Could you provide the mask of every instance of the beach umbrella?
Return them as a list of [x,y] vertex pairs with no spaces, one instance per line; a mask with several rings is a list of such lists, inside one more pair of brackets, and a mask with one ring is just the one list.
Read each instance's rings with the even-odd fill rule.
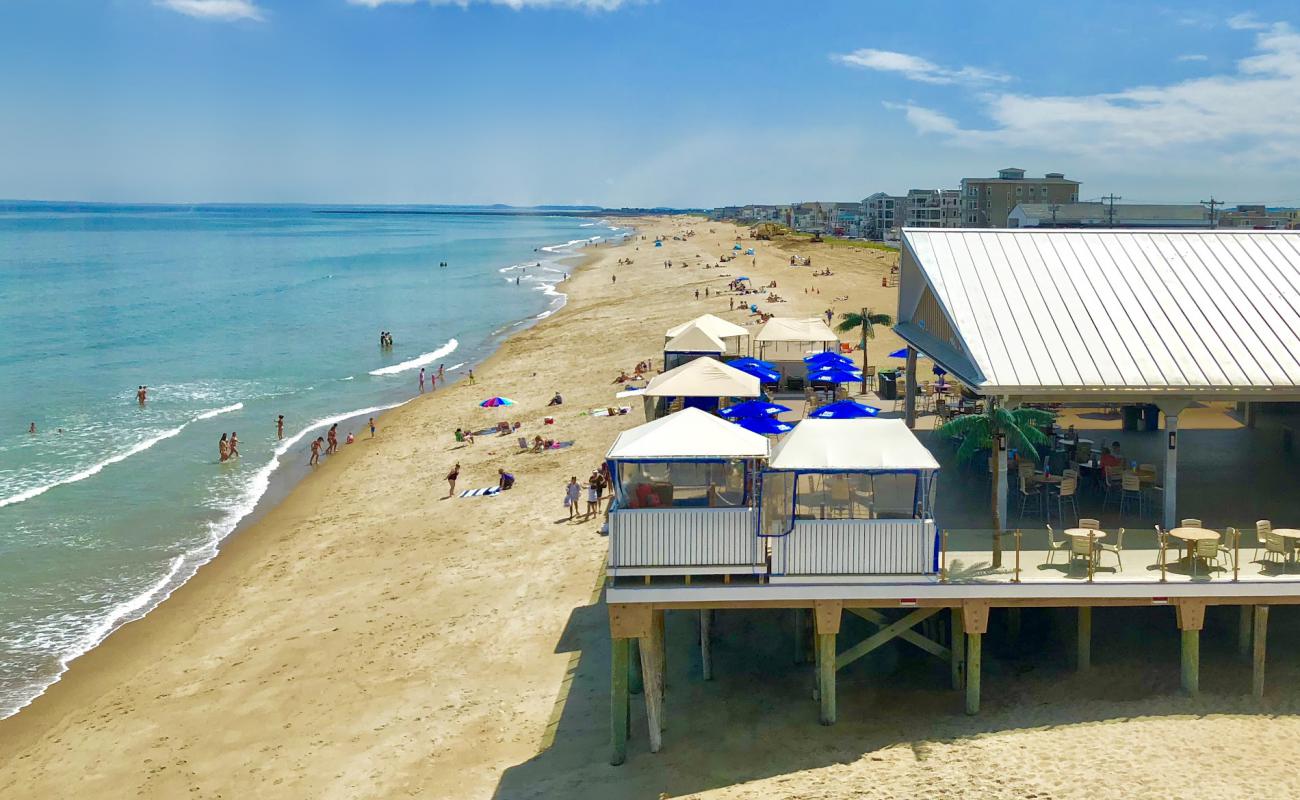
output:
[[769,416],[752,417],[735,420],[736,424],[752,432],[767,435],[786,433],[793,429],[794,425],[781,421]]
[[515,401],[501,396],[494,396],[482,401],[479,405],[485,408],[492,408],[515,405]]
[[850,419],[870,417],[876,417],[881,409],[851,400],[843,400],[829,404],[818,409],[808,416],[819,419]]
[[835,365],[841,365],[849,367],[857,367],[850,357],[827,351],[821,353],[817,353],[803,358],[804,363],[810,366]]
[[842,383],[859,382],[863,379],[863,375],[861,371],[851,371],[839,369],[828,369],[826,370],[820,370],[809,374],[809,378],[811,382],[832,383]]
[[757,400],[749,400],[721,409],[719,415],[730,420],[768,416],[773,416],[777,414],[790,411],[789,407],[780,404]]
[[905,359],[907,356],[907,348],[902,348],[889,354],[889,357],[892,358]]
[[736,281],[747,281],[751,279],[747,276],[740,276],[734,279]]
[[741,245],[737,244],[733,246],[733,251],[738,251],[742,250],[742,249]]
[[743,362],[746,360],[728,362],[728,365],[740,371],[758,378],[764,384],[779,383],[781,376],[779,371],[763,366],[764,362],[753,363]]
[[825,362],[808,366],[808,374],[811,376],[830,371],[839,372],[854,373],[861,377],[862,373],[855,365],[836,362]]
[[949,373],[945,369],[935,364],[932,369],[933,374],[937,376],[943,376]]
[[765,369],[772,370],[778,369],[775,363],[749,356],[733,359],[727,362],[729,366],[737,367],[741,364],[745,364],[759,366]]

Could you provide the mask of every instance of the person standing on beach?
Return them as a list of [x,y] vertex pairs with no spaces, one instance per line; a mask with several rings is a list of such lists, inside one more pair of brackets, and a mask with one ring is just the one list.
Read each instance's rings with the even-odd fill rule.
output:
[[459,476],[460,468],[459,462],[456,462],[451,471],[447,474],[446,479],[449,484],[449,492],[447,496],[449,498],[454,495],[456,482]]
[[468,372],[468,380],[471,385],[475,384],[476,380],[475,379],[474,372],[471,368]]
[[440,364],[438,368],[437,377],[438,380],[445,380],[444,375],[444,365]]
[[311,456],[309,462],[309,466],[314,466],[319,464],[321,446],[323,439],[318,437],[311,442]]
[[223,433],[219,441],[219,456],[220,462],[226,462],[229,457],[229,444],[227,440],[227,435]]
[[596,514],[599,503],[598,485],[599,479],[598,473],[594,471],[588,479],[587,490],[587,505],[585,518],[590,518]]
[[374,438],[376,430],[375,422],[373,417],[369,417],[369,424],[370,438]]
[[326,449],[326,454],[329,455],[334,454],[337,450],[338,445],[337,438],[337,422],[328,429],[327,438],[328,445]]
[[564,503],[569,512],[569,518],[571,521],[575,519],[578,513],[578,506],[581,488],[576,477],[574,475],[566,487]]
[[282,441],[283,437],[284,419],[284,415],[278,415],[276,424],[277,434],[277,439]]
[[137,401],[140,406],[145,406],[147,399],[147,387],[143,385],[139,385],[137,392]]
[[418,381],[419,389],[419,393],[423,394],[425,390],[425,370],[422,366],[419,372]]
[[230,457],[236,457],[240,455],[237,449],[237,433],[232,431],[229,444],[229,453]]

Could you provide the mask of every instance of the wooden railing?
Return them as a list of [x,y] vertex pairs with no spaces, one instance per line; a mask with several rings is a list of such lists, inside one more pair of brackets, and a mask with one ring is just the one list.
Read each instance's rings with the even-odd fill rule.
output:
[[933,520],[797,520],[789,534],[772,539],[772,574],[781,576],[812,575],[870,575],[931,574],[935,572],[935,525]]
[[[695,509],[619,509],[610,513],[609,526],[610,543],[608,564],[612,572],[620,568],[647,567],[676,567],[765,566],[765,543],[755,535],[756,511],[750,508],[728,509],[707,508]],[[701,569],[700,574],[707,574],[709,569]]]

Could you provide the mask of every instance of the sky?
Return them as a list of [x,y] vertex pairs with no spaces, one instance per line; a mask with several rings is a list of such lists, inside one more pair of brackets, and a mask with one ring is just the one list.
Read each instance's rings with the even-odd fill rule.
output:
[[1114,193],[1127,202],[1196,202],[1207,199],[1300,206],[1300,11],[1294,1],[1237,5],[1125,2],[1018,3],[935,0],[923,3],[661,0],[0,0],[0,198],[124,202],[486,203],[701,207],[754,202],[855,201],[877,191],[956,187],[962,177],[988,176],[1008,166],[1080,179],[1083,200]]

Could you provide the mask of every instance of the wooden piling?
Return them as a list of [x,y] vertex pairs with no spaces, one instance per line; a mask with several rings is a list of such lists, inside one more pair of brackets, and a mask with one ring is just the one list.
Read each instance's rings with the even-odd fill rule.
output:
[[630,640],[626,638],[613,638],[611,642],[611,714],[610,718],[611,746],[610,765],[621,765],[626,760],[626,748],[629,720],[629,704],[630,700],[628,688]]
[[950,662],[951,684],[954,690],[961,689],[964,684],[965,662],[965,636],[962,618],[962,609],[954,606],[951,610],[951,643]]
[[820,722],[824,725],[831,725],[836,722],[837,714],[836,681],[836,633],[819,633],[817,637],[818,641],[818,661],[820,696]]
[[793,663],[798,664],[805,663],[807,650],[805,639],[806,634],[805,627],[805,618],[806,610],[802,608],[792,608],[794,652]]
[[966,680],[965,713],[971,715],[978,713],[980,705],[981,663],[981,655],[982,633],[967,633],[966,659],[967,667]]
[[662,745],[662,698],[663,686],[660,650],[657,633],[652,630],[650,635],[640,638],[640,652],[642,671],[644,682],[644,698],[649,736],[649,747],[651,752],[658,752]]
[[1239,609],[1238,632],[1237,646],[1239,656],[1244,660],[1251,657],[1251,631],[1253,622],[1252,615],[1252,605],[1240,605]]
[[638,639],[633,638],[629,640],[630,651],[628,661],[629,677],[628,678],[630,694],[637,695],[641,694],[643,690],[643,682],[640,661],[640,647]]
[[1199,630],[1182,630],[1181,635],[1181,683],[1183,690],[1191,696],[1199,695]]
[[1092,608],[1087,606],[1080,606],[1078,609],[1076,649],[1076,666],[1078,671],[1088,671],[1091,667],[1091,643],[1092,621]]
[[654,612],[655,633],[657,638],[657,649],[659,660],[660,690],[662,695],[663,690],[666,686],[667,662],[666,645],[666,611],[659,609]]
[[702,608],[699,612],[699,628],[701,655],[701,668],[703,680],[707,681],[712,680],[711,635],[712,610]]
[[1266,659],[1266,646],[1269,606],[1265,605],[1258,605],[1254,607],[1252,674],[1252,695],[1258,699],[1263,697]]

